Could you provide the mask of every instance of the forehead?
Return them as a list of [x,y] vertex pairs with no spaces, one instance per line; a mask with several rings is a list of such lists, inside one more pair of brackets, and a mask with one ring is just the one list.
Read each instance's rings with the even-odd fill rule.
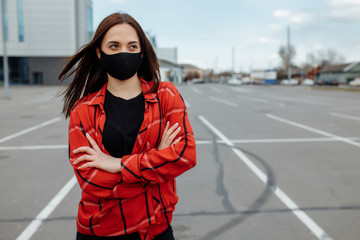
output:
[[135,29],[130,25],[125,23],[123,24],[118,24],[111,27],[106,33],[103,40],[103,44],[104,42],[105,44],[110,41],[124,42],[137,41],[139,42],[139,39]]

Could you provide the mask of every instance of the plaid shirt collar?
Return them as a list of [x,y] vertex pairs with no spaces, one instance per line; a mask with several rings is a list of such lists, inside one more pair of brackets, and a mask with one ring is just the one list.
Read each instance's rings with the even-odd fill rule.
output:
[[[103,106],[105,101],[105,97],[108,81],[107,81],[101,89],[97,92],[95,94],[91,100],[90,101],[89,105],[100,105],[101,109]],[[156,93],[148,93],[144,95],[145,101],[149,103],[154,103],[158,102]],[[139,78],[141,82],[142,86],[142,89],[143,93],[144,93],[150,90],[151,86],[149,85],[153,83],[146,82],[144,79],[140,78]]]

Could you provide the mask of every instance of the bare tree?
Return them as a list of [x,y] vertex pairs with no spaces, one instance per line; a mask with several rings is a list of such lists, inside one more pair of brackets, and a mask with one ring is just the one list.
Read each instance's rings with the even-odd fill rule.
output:
[[310,65],[315,66],[324,67],[328,65],[336,64],[345,62],[345,57],[336,51],[336,50],[328,48],[330,49],[323,49],[310,53],[307,54],[307,61]]
[[286,71],[287,72],[290,67],[293,66],[292,61],[296,54],[296,51],[294,46],[290,45],[290,47],[289,48],[285,46],[281,46],[279,50],[279,54],[282,61],[282,65],[283,67]]

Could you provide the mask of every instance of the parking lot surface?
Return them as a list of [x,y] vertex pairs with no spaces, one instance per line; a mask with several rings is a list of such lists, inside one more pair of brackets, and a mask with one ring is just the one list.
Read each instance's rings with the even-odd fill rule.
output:
[[[177,185],[179,200],[172,225],[176,239],[302,239],[337,239],[358,240],[360,235],[359,221],[360,217],[360,103],[360,92],[319,91],[301,87],[275,86],[230,86],[223,84],[188,84],[177,87],[185,100],[197,144],[197,166],[178,178]],[[1,121],[0,126],[0,239],[75,239],[77,206],[80,198],[80,191],[68,160],[67,137],[68,122],[61,114],[62,107],[61,98],[55,97],[59,87],[34,87],[16,86],[11,88],[11,100],[0,98]]]

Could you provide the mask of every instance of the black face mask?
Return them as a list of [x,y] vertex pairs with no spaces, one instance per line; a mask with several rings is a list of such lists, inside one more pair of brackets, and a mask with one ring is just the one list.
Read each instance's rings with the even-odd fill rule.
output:
[[103,66],[109,75],[117,79],[121,80],[125,80],[130,78],[134,76],[139,68],[141,64],[142,60],[141,56],[141,52],[137,53],[131,53],[123,52],[111,55],[108,55],[104,53],[104,52],[100,50],[100,61]]

